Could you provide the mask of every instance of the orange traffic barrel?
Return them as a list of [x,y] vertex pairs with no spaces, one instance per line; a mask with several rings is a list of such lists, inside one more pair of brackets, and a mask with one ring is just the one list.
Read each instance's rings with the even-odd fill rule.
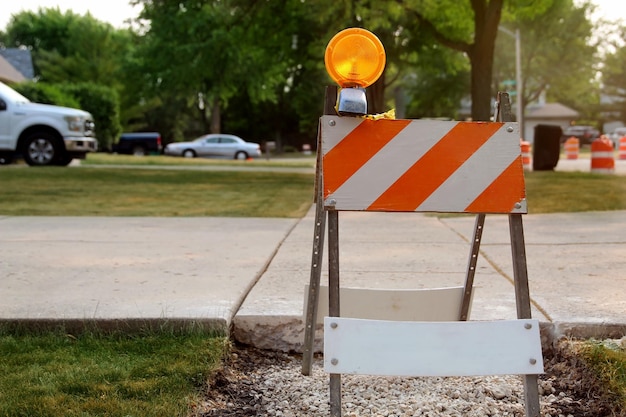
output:
[[622,160],[626,160],[626,136],[624,136],[619,139],[618,152],[618,159]]
[[606,136],[602,135],[601,137],[593,141],[591,145],[591,172],[600,173],[613,173],[615,164],[614,155],[613,144]]
[[529,142],[521,140],[520,143],[521,152],[523,167],[524,170],[530,171],[531,169],[531,146]]
[[578,138],[572,136],[565,141],[564,146],[565,153],[566,159],[570,160],[574,160],[578,159],[579,151],[579,146],[580,142]]

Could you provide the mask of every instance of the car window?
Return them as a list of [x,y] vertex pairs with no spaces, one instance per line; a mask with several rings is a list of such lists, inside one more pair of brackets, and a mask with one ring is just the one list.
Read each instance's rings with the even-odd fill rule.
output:
[[236,142],[237,141],[232,138],[223,137],[219,139],[221,143],[229,144],[236,143]]
[[218,143],[219,142],[219,138],[211,137],[213,138],[207,138],[205,141],[205,143],[212,144]]

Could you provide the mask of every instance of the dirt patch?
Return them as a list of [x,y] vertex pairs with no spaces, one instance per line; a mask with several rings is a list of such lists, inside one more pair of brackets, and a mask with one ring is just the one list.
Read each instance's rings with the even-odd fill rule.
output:
[[555,390],[555,395],[562,397],[565,401],[558,401],[551,405],[559,415],[579,417],[626,417],[626,411],[620,405],[615,395],[609,392],[602,382],[577,354],[577,350],[581,342],[569,341],[562,341],[554,349],[544,350],[544,364],[545,374],[540,376],[540,380],[549,382]]

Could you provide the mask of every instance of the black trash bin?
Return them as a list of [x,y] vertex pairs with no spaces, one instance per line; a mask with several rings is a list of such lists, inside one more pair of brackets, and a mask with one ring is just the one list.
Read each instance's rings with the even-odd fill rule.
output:
[[562,135],[562,130],[560,126],[556,125],[535,125],[534,133],[533,156],[533,171],[541,171],[554,170],[558,162],[560,154],[560,139]]

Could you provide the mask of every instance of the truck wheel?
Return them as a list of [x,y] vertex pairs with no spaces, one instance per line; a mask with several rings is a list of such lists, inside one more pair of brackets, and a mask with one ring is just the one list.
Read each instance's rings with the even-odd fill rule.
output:
[[31,166],[42,166],[53,165],[58,158],[61,151],[60,146],[54,136],[48,133],[36,133],[26,139],[24,147],[23,157],[27,164]]

